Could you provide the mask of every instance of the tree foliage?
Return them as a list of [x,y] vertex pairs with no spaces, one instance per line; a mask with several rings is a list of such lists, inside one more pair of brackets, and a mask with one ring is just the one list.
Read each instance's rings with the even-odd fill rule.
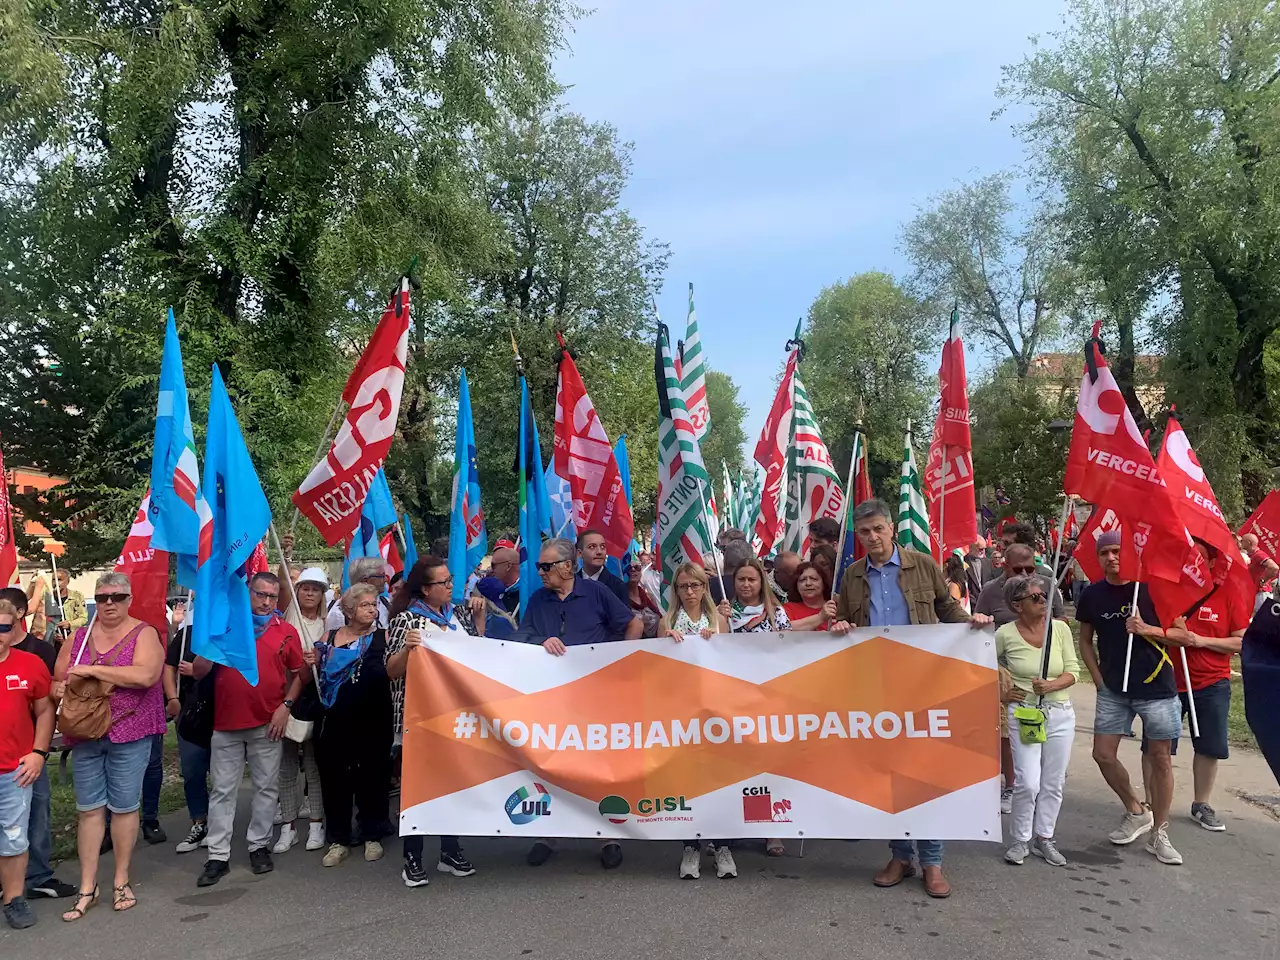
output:
[[743,449],[747,439],[743,425],[747,411],[739,399],[737,386],[728,374],[715,370],[708,370],[706,377],[707,397],[711,415],[711,426],[701,445],[702,456],[709,472],[718,482],[722,462],[727,465],[731,475],[735,477],[744,464]]

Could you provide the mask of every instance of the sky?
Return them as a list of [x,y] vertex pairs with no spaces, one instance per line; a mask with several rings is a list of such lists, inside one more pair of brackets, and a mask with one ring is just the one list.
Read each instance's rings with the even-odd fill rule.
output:
[[577,22],[555,67],[569,107],[589,120],[610,122],[634,146],[632,178],[623,201],[651,237],[669,243],[672,254],[658,306],[674,337],[683,336],[688,282],[694,283],[700,333],[709,365],[731,375],[747,408],[748,453],[763,426],[788,337],[822,288],[867,270],[907,273],[899,245],[900,228],[931,196],[969,180],[1022,164],[1026,152],[1008,115],[994,119],[1001,65],[1016,62],[1032,49],[1030,37],[1057,30],[1065,0],[925,0],[873,4],[859,0],[597,0],[593,11]]

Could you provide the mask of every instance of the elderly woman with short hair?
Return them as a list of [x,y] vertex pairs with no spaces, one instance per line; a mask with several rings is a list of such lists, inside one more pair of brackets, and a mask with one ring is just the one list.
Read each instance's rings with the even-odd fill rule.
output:
[[[347,569],[347,574],[350,585],[365,584],[373,588],[377,607],[375,625],[379,628],[385,630],[389,624],[390,597],[387,593],[389,578],[389,566],[379,557],[360,557],[351,561]],[[340,629],[344,624],[346,616],[339,598],[335,597],[327,612],[326,627],[331,631]]]
[[[1067,624],[1050,619],[1044,579],[1034,575],[1018,575],[1005,579],[1002,596],[1017,618],[996,630],[997,660],[1012,680],[1012,685],[1004,694],[1014,758],[1015,782],[1010,829],[1011,842],[1004,859],[1013,864],[1022,864],[1029,852],[1058,867],[1067,863],[1053,841],[1075,732],[1075,714],[1067,690],[1076,683],[1080,667],[1073,638]],[[1044,741],[1023,742],[1015,709],[1034,704],[1043,712]],[[1046,622],[1051,626],[1047,679],[1042,679]]]
[[[348,847],[363,842],[365,860],[374,862],[383,856],[382,839],[389,831],[388,816],[393,718],[391,686],[385,663],[386,632],[376,624],[379,611],[377,587],[357,581],[343,594],[340,603],[346,623],[302,655],[306,663],[317,668],[323,714],[316,739],[316,754],[323,794],[325,823],[329,847],[322,861],[325,867],[337,866],[348,856]],[[358,821],[358,832],[352,833],[353,807]]]

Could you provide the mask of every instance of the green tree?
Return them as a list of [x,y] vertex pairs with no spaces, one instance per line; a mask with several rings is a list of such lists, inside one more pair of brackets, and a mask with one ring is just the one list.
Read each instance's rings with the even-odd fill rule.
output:
[[902,245],[914,268],[913,282],[923,298],[939,308],[958,303],[966,332],[981,339],[1012,360],[1019,376],[1026,377],[1034,354],[1056,336],[1058,303],[1064,292],[1063,253],[1047,223],[1051,215],[1038,209],[1026,222],[1019,222],[1010,193],[1010,175],[995,174],[939,195],[903,228]]
[[[10,457],[71,478],[51,499],[21,504],[68,540],[73,564],[112,558],[145,484],[165,307],[177,309],[196,421],[202,421],[211,362],[221,365],[269,496],[279,510],[302,475],[352,361],[410,257],[420,257],[419,316],[450,297],[495,251],[493,220],[478,200],[468,146],[502,117],[544,102],[553,89],[548,66],[568,9],[557,0],[512,5],[488,0],[391,0],[377,5],[288,0],[260,3],[100,4],[79,0],[29,0],[0,10],[0,87],[0,254],[7,266],[0,288],[0,323],[13,350],[0,375],[0,400]],[[71,532],[61,523],[74,515],[86,522]]]
[[[1178,316],[1167,330],[1174,357],[1194,357],[1200,373],[1188,370],[1184,400],[1204,404],[1203,416],[1219,418],[1221,432],[1235,434],[1248,500],[1256,501],[1266,487],[1265,465],[1276,462],[1275,407],[1268,376],[1267,349],[1280,323],[1280,230],[1277,149],[1280,145],[1280,8],[1254,0],[1074,0],[1068,22],[1052,44],[1006,70],[1004,96],[1032,107],[1033,117],[1022,129],[1046,180],[1063,181],[1063,171],[1088,169],[1106,200],[1148,225],[1152,255],[1173,280],[1163,292],[1179,297]],[[1230,405],[1222,404],[1218,383],[1231,384]]]
[[824,289],[809,308],[805,357],[799,367],[822,434],[839,472],[847,472],[855,428],[860,419],[868,440],[870,477],[874,488],[887,495],[901,468],[903,438],[908,418],[918,425],[927,415],[931,395],[936,392],[936,381],[927,371],[923,355],[939,344],[940,324],[921,301],[907,292],[887,273],[866,272]]
[[747,412],[745,406],[738,400],[739,388],[729,375],[717,370],[708,370],[706,377],[707,397],[711,415],[711,426],[701,445],[701,451],[709,472],[719,481],[722,462],[726,464],[733,477],[743,465],[743,448],[747,440],[743,425]]

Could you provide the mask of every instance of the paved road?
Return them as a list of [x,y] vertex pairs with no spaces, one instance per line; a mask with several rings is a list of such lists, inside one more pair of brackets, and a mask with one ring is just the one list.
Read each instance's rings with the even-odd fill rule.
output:
[[[440,957],[448,960],[685,958],[937,960],[1053,958],[1280,960],[1280,822],[1233,793],[1280,793],[1260,756],[1243,752],[1222,768],[1218,809],[1230,824],[1227,834],[1211,835],[1188,821],[1189,757],[1180,759],[1174,841],[1187,862],[1180,868],[1162,866],[1136,846],[1116,849],[1104,839],[1120,812],[1089,758],[1092,693],[1085,687],[1078,696],[1080,727],[1058,838],[1071,865],[1058,871],[1033,858],[1020,868],[1006,866],[996,844],[949,844],[946,868],[956,891],[949,901],[930,901],[916,882],[878,891],[870,879],[888,856],[883,842],[811,841],[802,858],[767,859],[759,847],[739,852],[740,878],[718,882],[709,862],[701,882],[677,880],[677,843],[624,844],[627,860],[618,872],[602,872],[591,843],[570,840],[547,866],[535,870],[523,864],[524,846],[508,840],[472,840],[466,850],[482,872],[465,880],[437,874],[427,889],[408,890],[399,883],[398,844],[376,865],[354,859],[335,869],[320,868],[320,854],[295,850],[277,858],[275,873],[254,878],[237,850],[232,875],[210,891],[195,888],[200,854],[177,856],[169,845],[139,850],[134,866],[140,907],[119,917],[101,905],[75,926],[57,921],[58,905],[40,901],[38,927],[26,932],[0,931],[0,956],[7,960],[158,958],[190,960],[419,960]],[[1137,771],[1137,745],[1125,744],[1126,758]],[[165,823],[172,836],[184,830],[181,816]]]

